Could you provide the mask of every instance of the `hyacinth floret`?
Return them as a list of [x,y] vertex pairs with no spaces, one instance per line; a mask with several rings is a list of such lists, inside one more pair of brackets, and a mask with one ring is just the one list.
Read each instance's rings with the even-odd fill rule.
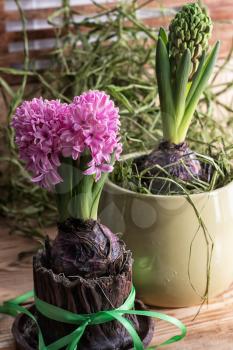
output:
[[57,100],[45,100],[40,97],[32,100],[23,102],[17,109],[12,121],[12,125],[15,130],[15,140],[19,150],[20,158],[25,162],[27,170],[31,172],[33,175],[32,181],[43,187],[48,189],[62,181],[58,171],[60,164],[60,156],[62,145],[60,138],[62,128],[64,127],[63,123],[64,117],[69,115],[69,109],[67,104],[63,104]]
[[70,105],[70,115],[66,127],[61,136],[63,143],[63,155],[77,159],[84,151],[84,150],[89,152],[91,157],[88,168],[83,174],[90,175],[95,174],[96,181],[98,181],[102,172],[110,172],[114,169],[111,164],[111,155],[115,152],[115,159],[118,159],[122,149],[119,136],[120,121],[119,120],[119,110],[115,107],[113,102],[106,93],[99,91],[88,91],[79,96],[75,97],[73,101]]
[[59,169],[63,157],[69,157],[75,160],[79,159],[84,152],[89,155],[89,160],[86,166],[85,175],[94,175],[97,182],[100,178],[102,173],[112,171],[111,158],[114,153],[116,159],[118,159],[122,149],[119,136],[119,111],[106,93],[98,91],[88,91],[79,96],[75,97],[71,104],[66,104],[56,100],[49,101],[41,98],[35,98],[31,101],[25,101],[22,105],[17,108],[12,122],[16,135],[16,143],[19,149],[20,157],[26,164],[27,169],[33,174],[32,181],[45,188],[51,189],[63,180],[59,174]]

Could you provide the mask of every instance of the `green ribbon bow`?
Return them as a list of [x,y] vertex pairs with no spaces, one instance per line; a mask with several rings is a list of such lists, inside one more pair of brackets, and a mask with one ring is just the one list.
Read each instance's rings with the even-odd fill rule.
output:
[[[134,350],[144,350],[143,344],[138,334],[130,321],[123,317],[124,314],[128,314],[142,316],[157,318],[168,322],[180,328],[181,334],[172,337],[158,346],[147,348],[147,350],[153,350],[159,347],[179,341],[185,337],[187,330],[183,323],[175,318],[164,314],[152,311],[134,310],[135,293],[135,289],[133,286],[131,292],[125,302],[119,308],[107,311],[102,311],[90,314],[76,314],[45,302],[35,296],[33,291],[30,291],[20,296],[5,302],[0,307],[0,313],[10,315],[15,317],[19,312],[25,314],[29,317],[36,323],[38,330],[38,350],[58,350],[64,347],[68,350],[74,350],[78,349],[78,345],[81,338],[88,326],[101,324],[115,320],[121,323],[126,329],[133,339]],[[38,323],[34,315],[26,308],[20,305],[34,296],[35,301],[35,305],[37,310],[46,317],[57,321],[77,325],[78,327],[72,332],[49,345],[45,345],[42,333]]]

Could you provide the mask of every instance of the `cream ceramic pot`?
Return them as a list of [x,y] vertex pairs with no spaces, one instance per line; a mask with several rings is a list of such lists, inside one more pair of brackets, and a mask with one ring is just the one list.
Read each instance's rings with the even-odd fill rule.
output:
[[[208,193],[190,195],[192,202],[199,213],[206,228],[201,227],[196,212],[185,196],[179,195],[173,196],[151,195],[141,194],[126,190],[114,184],[109,179],[105,187],[100,206],[100,217],[103,223],[111,228],[113,232],[119,232],[123,234],[123,238],[134,257],[134,282],[138,295],[146,304],[167,307],[183,307],[200,303],[208,285],[210,298],[221,293],[228,288],[233,281],[233,182],[222,188]],[[210,280],[207,284],[207,267],[210,256]],[[212,241],[213,243],[213,251],[211,255]]]

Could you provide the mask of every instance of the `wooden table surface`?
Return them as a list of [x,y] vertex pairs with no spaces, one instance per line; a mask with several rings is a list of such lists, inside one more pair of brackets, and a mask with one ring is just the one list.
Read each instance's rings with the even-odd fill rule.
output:
[[[168,350],[233,350],[233,286],[231,289],[211,302],[208,306],[204,306],[196,319],[193,319],[197,312],[197,307],[174,309],[163,309],[162,311],[183,321],[186,325],[188,329],[187,337],[182,341],[162,348]],[[18,254],[23,251],[32,251],[36,246],[32,240],[22,237],[14,235],[9,235],[7,229],[2,227],[0,231],[0,303],[4,300],[14,297],[28,290],[32,289],[32,280],[31,257],[30,253],[20,260]],[[10,330],[12,322],[12,318],[0,315],[0,350],[14,350],[14,344]],[[161,321],[156,321],[156,329],[152,344],[153,345],[157,344],[171,336],[177,334],[176,328]],[[48,233],[53,234],[54,230],[49,230]],[[162,309],[156,309],[158,312]]]

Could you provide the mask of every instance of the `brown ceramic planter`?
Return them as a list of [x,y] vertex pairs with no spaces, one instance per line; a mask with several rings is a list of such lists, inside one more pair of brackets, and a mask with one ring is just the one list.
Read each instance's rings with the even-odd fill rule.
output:
[[[195,211],[184,195],[169,196],[140,194],[121,188],[108,180],[102,198],[100,212],[101,221],[110,227],[113,232],[121,232],[128,248],[132,251],[134,259],[134,268],[133,279],[138,295],[146,304],[167,307],[180,307],[198,304],[202,301],[200,296],[204,295],[207,283],[207,246],[203,229],[200,225]],[[210,298],[219,294],[228,288],[233,281],[233,256],[232,252],[233,242],[233,182],[222,188],[208,193],[196,194],[189,196],[200,214],[213,243],[213,250],[210,275],[209,292]],[[191,243],[194,238],[190,264],[190,279],[188,273],[188,265]],[[211,242],[209,238],[209,249],[210,253]]]

